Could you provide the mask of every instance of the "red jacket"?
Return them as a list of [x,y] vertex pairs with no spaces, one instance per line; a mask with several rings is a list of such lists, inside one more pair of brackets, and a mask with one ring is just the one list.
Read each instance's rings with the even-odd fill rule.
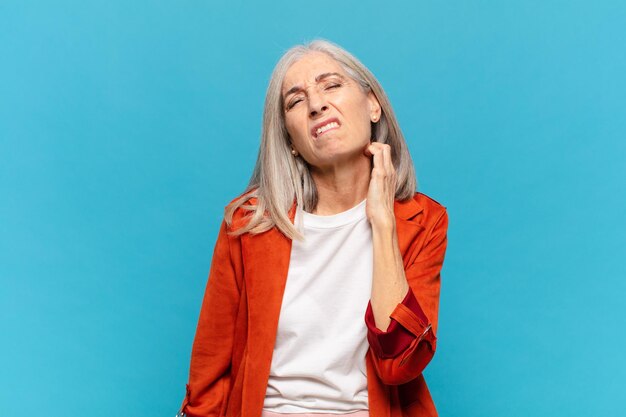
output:
[[[237,237],[229,236],[226,232],[243,224],[243,209],[237,209],[230,228],[222,221],[215,247],[192,350],[187,392],[180,410],[191,417],[260,417],[262,410],[268,381],[280,310],[290,261],[291,241],[276,228],[257,235],[247,233]],[[370,347],[366,355],[369,411],[372,417],[405,417],[438,416],[422,372],[435,353],[441,270],[447,245],[448,218],[446,208],[419,191],[407,202],[396,201],[394,206],[398,240],[410,289],[406,297],[390,314],[391,322],[386,332],[376,329],[370,302],[364,318]],[[288,214],[293,224],[296,209],[295,200]]]

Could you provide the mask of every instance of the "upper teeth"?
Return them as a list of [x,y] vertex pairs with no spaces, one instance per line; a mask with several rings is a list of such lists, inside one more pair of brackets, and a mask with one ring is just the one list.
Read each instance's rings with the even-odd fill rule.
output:
[[339,126],[337,122],[331,122],[317,129],[316,134],[318,135],[324,132],[329,129]]

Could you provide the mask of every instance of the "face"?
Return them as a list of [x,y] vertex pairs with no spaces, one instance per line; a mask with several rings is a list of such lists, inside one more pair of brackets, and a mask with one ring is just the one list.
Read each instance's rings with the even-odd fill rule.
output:
[[[363,150],[370,143],[371,131],[371,122],[380,118],[381,108],[373,93],[364,93],[356,82],[352,80],[336,61],[324,53],[312,52],[303,57],[288,69],[282,85],[283,109],[286,125],[291,141],[291,146],[312,166],[322,168],[332,167],[363,156]],[[325,125],[321,131],[318,128]]]

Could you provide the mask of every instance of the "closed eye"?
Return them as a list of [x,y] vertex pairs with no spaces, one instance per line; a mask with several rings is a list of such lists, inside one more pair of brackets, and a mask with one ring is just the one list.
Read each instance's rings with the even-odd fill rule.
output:
[[303,100],[301,99],[297,99],[290,103],[290,106],[289,104],[288,109],[290,109],[296,104],[301,101]]
[[[325,89],[327,90],[339,87],[342,85],[340,84],[329,84]],[[295,100],[289,104],[288,109],[290,109],[294,106],[299,102],[303,100],[301,99],[297,99]]]

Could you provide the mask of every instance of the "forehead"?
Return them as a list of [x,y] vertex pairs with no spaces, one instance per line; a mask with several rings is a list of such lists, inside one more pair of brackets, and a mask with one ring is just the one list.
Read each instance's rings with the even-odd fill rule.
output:
[[301,58],[290,66],[285,75],[282,85],[282,91],[283,93],[292,87],[306,83],[314,83],[317,75],[328,72],[335,72],[347,76],[339,63],[325,53],[317,52],[311,52]]

